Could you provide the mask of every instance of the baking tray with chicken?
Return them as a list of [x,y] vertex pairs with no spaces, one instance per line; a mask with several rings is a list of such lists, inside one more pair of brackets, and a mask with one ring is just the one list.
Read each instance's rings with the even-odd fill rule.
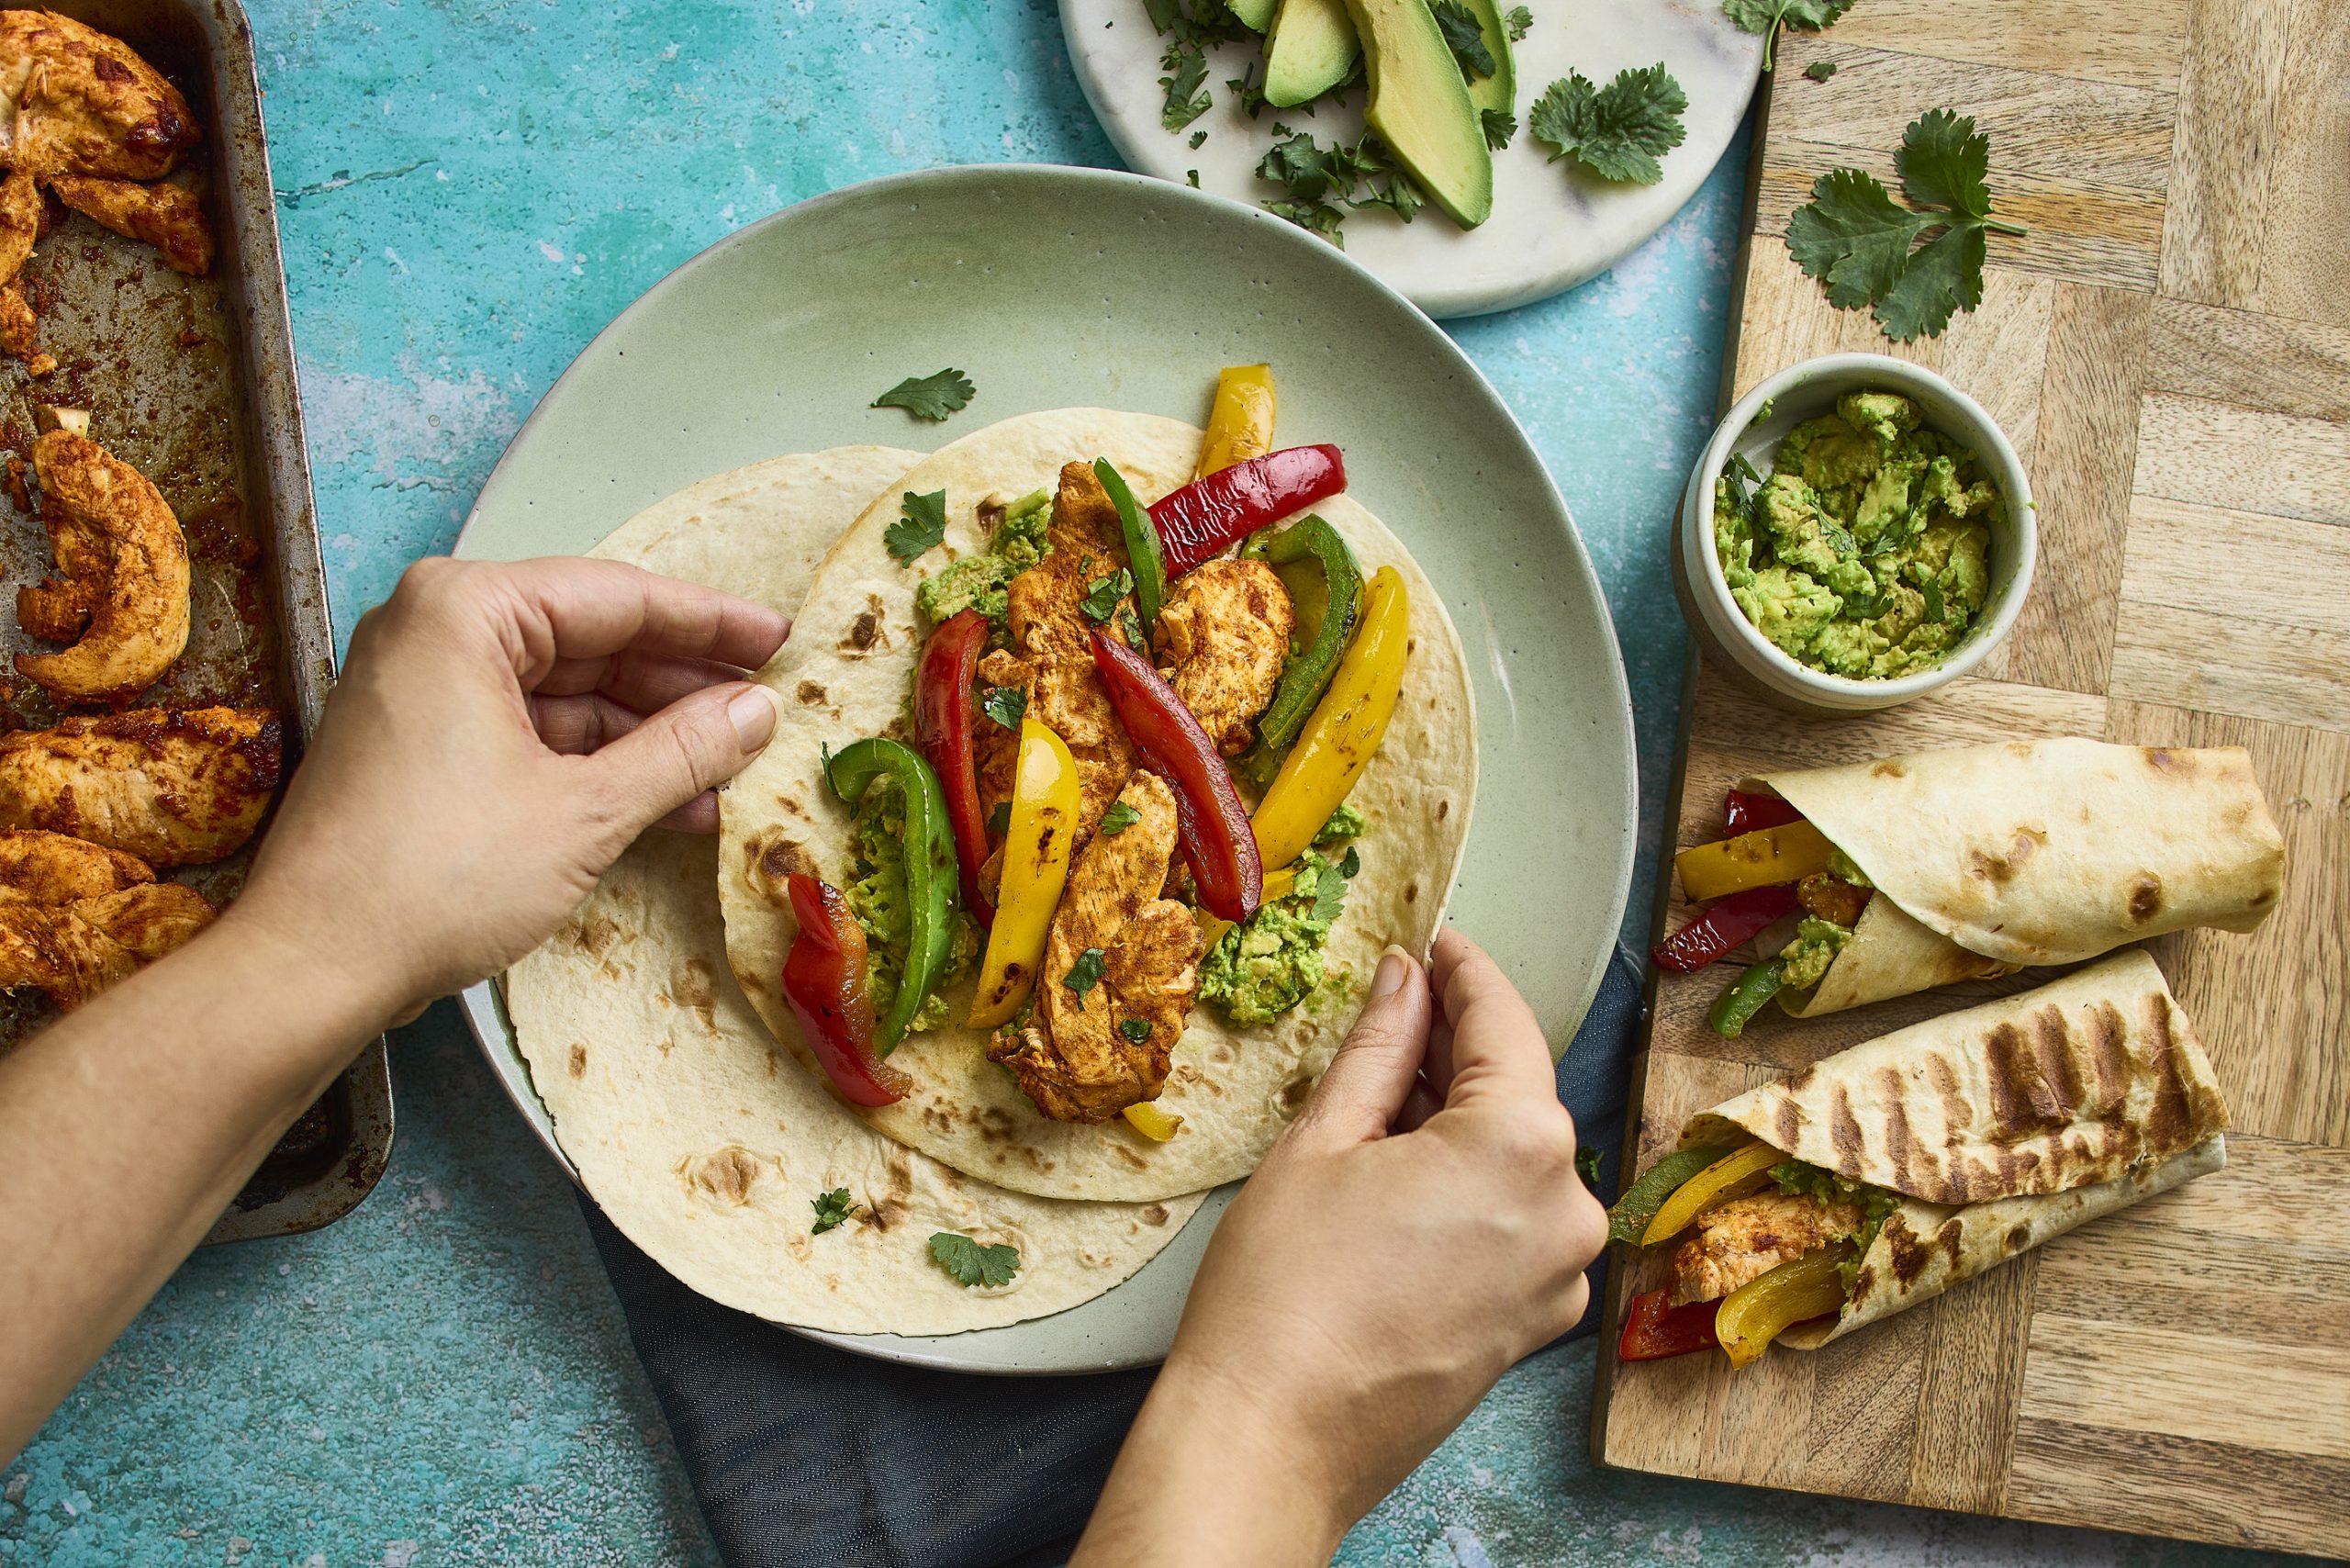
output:
[[[0,608],[0,1050],[191,938],[241,887],[251,852],[333,680],[334,645],[321,573],[250,30],[235,0],[71,0],[54,9],[0,12],[0,543],[13,603]],[[292,1126],[209,1236],[216,1242],[316,1228],[349,1212],[375,1184],[388,1159],[393,1108],[380,1039]]]

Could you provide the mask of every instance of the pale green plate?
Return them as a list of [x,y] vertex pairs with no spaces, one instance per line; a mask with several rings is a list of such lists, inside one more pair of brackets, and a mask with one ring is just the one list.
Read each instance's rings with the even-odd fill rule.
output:
[[[1281,442],[1336,442],[1345,450],[1352,491],[1405,541],[1442,594],[1469,654],[1480,726],[1480,798],[1450,918],[1496,954],[1561,1050],[1595,993],[1627,899],[1636,824],[1632,722],[1622,669],[1599,584],[1554,484],[1496,393],[1439,329],[1344,254],[1278,219],[1239,204],[1123,173],[1016,165],[947,169],[876,180],[805,202],[735,233],[679,267],[621,314],[560,377],[508,449],[459,537],[457,554],[495,559],[583,551],[645,505],[707,476],[778,454],[859,442],[929,448],[1002,416],[1090,404],[1203,420],[1219,366],[1270,360],[1277,375]],[[1077,1309],[1024,1325],[939,1338],[839,1338],[867,1353],[978,1371],[1047,1372],[1139,1364],[1163,1356],[1218,1201],[1125,1285]],[[487,985],[467,993],[467,1013],[493,1066],[550,1149],[562,1156],[495,998]],[[953,364],[979,386],[972,407],[941,426],[866,405],[898,380]]]

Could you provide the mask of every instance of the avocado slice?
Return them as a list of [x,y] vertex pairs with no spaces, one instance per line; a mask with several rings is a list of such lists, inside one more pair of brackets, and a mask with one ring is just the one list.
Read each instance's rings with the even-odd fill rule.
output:
[[1505,114],[1514,114],[1515,97],[1514,62],[1512,47],[1497,0],[1461,0],[1477,19],[1483,42],[1497,65],[1493,75],[1468,82],[1471,97],[1480,111],[1493,110]]
[[1269,105],[1285,108],[1315,99],[1338,84],[1352,71],[1360,53],[1359,39],[1344,0],[1281,0],[1268,41],[1264,95]]
[[1494,165],[1476,105],[1425,0],[1346,0],[1364,49],[1369,87],[1366,122],[1429,197],[1464,228],[1474,228],[1491,215]]
[[1229,9],[1236,18],[1254,31],[1265,33],[1271,23],[1278,0],[1227,0]]

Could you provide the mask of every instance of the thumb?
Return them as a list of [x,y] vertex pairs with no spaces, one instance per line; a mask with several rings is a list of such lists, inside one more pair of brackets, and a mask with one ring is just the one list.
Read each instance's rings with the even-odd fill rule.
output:
[[1291,1136],[1327,1145],[1360,1144],[1383,1136],[1402,1109],[1424,1057],[1431,1014],[1427,979],[1421,964],[1400,947],[1390,945],[1378,966],[1368,1003],[1326,1071]]
[[668,704],[625,734],[609,742],[588,759],[597,788],[611,804],[614,817],[632,838],[661,818],[732,777],[756,756],[775,732],[778,711],[775,698],[762,686],[737,682],[711,686]]

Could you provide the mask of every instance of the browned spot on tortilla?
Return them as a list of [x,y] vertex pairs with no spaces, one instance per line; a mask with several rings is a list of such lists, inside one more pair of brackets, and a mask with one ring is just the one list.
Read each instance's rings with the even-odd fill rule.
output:
[[841,646],[844,650],[869,651],[880,638],[881,617],[877,611],[868,610],[858,613]]
[[2196,769],[2196,762],[2191,753],[2159,747],[2143,748],[2143,760],[2152,767],[2159,771],[2179,776],[2191,775]]
[[1944,1251],[1951,1270],[1954,1271],[1959,1266],[1964,1225],[1958,1216],[1953,1215],[1936,1230],[1935,1242]]
[[582,923],[572,935],[574,945],[593,958],[601,958],[609,946],[624,935],[621,927],[608,916],[598,914]]
[[803,679],[797,686],[795,694],[800,704],[811,706],[824,704],[828,700],[828,693],[822,685],[815,681]]
[[584,1077],[588,1060],[587,1047],[584,1044],[575,1043],[570,1047],[568,1058],[568,1072],[575,1078]]
[[1848,1092],[1840,1084],[1834,1091],[1831,1103],[1830,1141],[1836,1155],[1838,1172],[1850,1176],[1857,1173],[1864,1146],[1863,1135],[1853,1114]]
[[748,1204],[752,1189],[762,1174],[762,1167],[756,1157],[739,1146],[730,1145],[713,1152],[682,1159],[677,1168],[679,1176],[710,1198],[739,1208]]
[[1778,1102],[1774,1120],[1774,1142],[1779,1148],[1792,1149],[1796,1146],[1805,1116],[1793,1097],[1783,1094]]
[[1442,823],[1449,814],[1449,799],[1442,799],[1438,801],[1434,815],[1437,822]]
[[1889,759],[1877,761],[1871,768],[1872,777],[1897,778],[1906,777],[1906,769],[1898,763]]
[[1304,1074],[1288,1079],[1277,1092],[1275,1098],[1277,1110],[1284,1118],[1292,1117],[1301,1111],[1310,1096],[1313,1086],[1313,1080]]
[[1878,1075],[1879,1086],[1886,1105],[1886,1133],[1887,1153],[1895,1176],[1894,1186],[1906,1191],[1910,1184],[1912,1162],[1919,1151],[1908,1116],[1905,1103],[1906,1083],[1898,1068],[1887,1066]]
[[2011,1253],[2020,1251],[2029,1247],[2031,1239],[2031,1232],[2028,1226],[2020,1225],[2010,1228],[2005,1238],[2006,1249]]
[[1155,1226],[1164,1225],[1169,1217],[1169,1212],[1162,1204],[1152,1204],[1140,1211],[1139,1218],[1144,1222]]
[[1851,1299],[1855,1305],[1868,1297],[1875,1283],[1875,1271],[1873,1266],[1863,1266],[1856,1274]]
[[1147,1163],[1140,1155],[1122,1143],[1114,1143],[1110,1146],[1113,1153],[1122,1160],[1136,1170],[1147,1169]]
[[975,507],[975,517],[983,532],[991,533],[1008,511],[1008,502],[997,496],[991,495]]
[[2085,1064],[2078,1055],[2070,1024],[2061,1010],[2052,1006],[2036,1011],[2030,1020],[2042,1079],[2051,1087],[2055,1113],[2070,1122],[2087,1097],[2084,1078]]
[[715,1032],[714,1012],[716,997],[713,970],[711,965],[699,958],[688,958],[677,966],[670,978],[669,993],[677,1002],[690,1009],[698,1017],[706,1030]]
[[1992,856],[1980,849],[1970,851],[1972,874],[2003,887],[2017,877],[2039,850],[2046,846],[2045,834],[2029,826],[2017,828],[2004,855]]
[[766,898],[780,906],[789,901],[785,884],[792,874],[820,876],[818,865],[803,845],[779,834],[764,839],[755,835],[745,842],[744,852],[750,867],[752,883]]
[[1210,1050],[1211,1059],[1220,1064],[1228,1064],[1236,1060],[1236,1054],[1231,1045],[1227,1042],[1219,1040]]
[[772,1079],[778,1074],[780,1053],[777,1047],[770,1045],[765,1050],[765,1064],[767,1075]]
[[1897,1215],[1887,1219],[1880,1234],[1886,1247],[1895,1277],[1903,1286],[1910,1283],[1926,1266],[1930,1255],[1903,1218]]
[[1946,1058],[1936,1052],[1926,1059],[1925,1068],[1942,1102],[1946,1128],[1950,1134],[1958,1134],[1971,1125],[1973,1114],[1971,1103],[1960,1086],[1955,1071]]
[[2143,924],[2154,919],[2163,909],[2162,883],[2153,872],[2143,872],[2132,884],[2127,905],[2130,921],[2135,924]]
[[2042,1074],[2035,1045],[2013,1023],[2002,1022],[1992,1029],[1986,1041],[1985,1081],[1992,1101],[1992,1136],[2008,1144],[2052,1132],[2065,1124],[2067,1114]]
[[2145,1138],[2156,1152],[2165,1154],[2186,1148],[2193,1141],[2188,1091],[2181,1074],[2182,1057],[2172,1032],[2170,1004],[2165,997],[2156,992],[2146,997],[2143,1022],[2154,1095],[2145,1120]]
[[912,1151],[901,1145],[891,1144],[886,1158],[888,1174],[887,1195],[890,1200],[901,1201],[911,1197],[912,1190]]
[[865,1210],[862,1216],[867,1224],[874,1229],[886,1232],[904,1215],[904,1206],[900,1203],[886,1198],[871,1204]]
[[1418,890],[1416,882],[1408,882],[1404,891],[1404,899],[1407,904],[1416,902]]

